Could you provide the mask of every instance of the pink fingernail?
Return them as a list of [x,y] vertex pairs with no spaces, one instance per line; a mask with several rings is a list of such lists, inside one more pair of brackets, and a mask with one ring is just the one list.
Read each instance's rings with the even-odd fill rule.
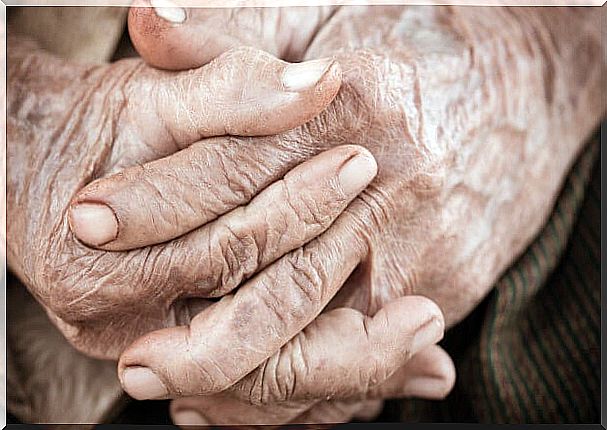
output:
[[407,381],[404,387],[405,392],[407,396],[429,399],[441,399],[445,397],[448,391],[444,380],[439,378],[427,377],[416,377],[418,378],[413,378]]
[[186,10],[178,6],[170,0],[152,0],[150,2],[156,13],[159,17],[170,22],[179,24],[184,22],[186,18]]
[[438,342],[443,336],[444,332],[444,326],[442,320],[437,318],[433,318],[425,324],[421,326],[415,334],[412,343],[412,353],[418,352],[426,347]]
[[284,86],[287,91],[293,91],[298,92],[308,90],[314,87],[321,79],[334,62],[335,61],[329,58],[327,59],[313,60],[300,63],[295,63],[287,65],[283,73],[282,80]]
[[348,194],[357,194],[364,189],[375,176],[377,173],[377,164],[373,156],[367,151],[361,151],[343,165],[339,172],[339,182],[344,192]]
[[138,400],[157,399],[162,399],[168,395],[168,391],[164,385],[156,375],[149,369],[145,367],[131,367],[124,370],[122,374],[122,384],[125,391],[132,397]]
[[118,232],[118,223],[115,215],[113,211],[109,206],[98,203],[81,203],[72,207],[70,211],[69,221],[73,232],[81,241],[89,245],[96,246],[100,246],[108,243],[116,239]]

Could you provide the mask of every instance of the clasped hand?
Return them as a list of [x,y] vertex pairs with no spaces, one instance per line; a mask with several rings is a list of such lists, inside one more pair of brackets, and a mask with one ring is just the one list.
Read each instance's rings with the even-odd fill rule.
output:
[[[129,19],[130,34],[142,58],[96,67],[68,64],[19,39],[9,44],[9,174],[9,263],[69,340],[86,354],[120,360],[118,370],[124,389],[135,398],[181,398],[172,404],[175,420],[183,410],[196,411],[200,423],[264,423],[344,421],[361,412],[377,410],[377,400],[394,397],[442,398],[454,384],[454,368],[448,355],[435,344],[484,297],[499,274],[539,228],[564,171],[593,118],[566,136],[558,151],[538,150],[537,136],[559,133],[559,115],[543,116],[548,102],[537,94],[544,77],[525,47],[529,42],[510,25],[527,22],[524,10],[502,17],[493,35],[495,43],[480,44],[473,31],[495,13],[489,9],[385,7],[323,8],[224,11],[197,9],[184,12],[185,22],[170,23],[152,8],[132,8]],[[495,47],[504,41],[523,58],[517,63]],[[511,60],[509,77],[491,72]],[[555,59],[558,79],[569,76]],[[578,94],[593,94],[594,87],[577,88]],[[499,103],[498,93],[518,104]],[[481,67],[479,58],[493,59]]]

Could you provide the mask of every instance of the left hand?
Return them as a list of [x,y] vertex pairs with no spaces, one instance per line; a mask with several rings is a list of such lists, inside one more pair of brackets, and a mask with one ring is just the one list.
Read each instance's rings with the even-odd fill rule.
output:
[[[297,398],[302,394],[292,393],[292,400],[283,401],[271,395],[264,398],[252,399],[246,398],[240,388],[209,396],[190,397],[174,400],[171,404],[171,413],[174,423],[178,425],[249,425],[254,424],[277,425],[289,423],[296,424],[330,424],[347,422],[355,418],[361,420],[370,420],[380,413],[384,399],[413,397],[440,400],[449,393],[455,381],[455,370],[451,359],[443,349],[435,345],[425,349],[415,355],[384,382],[366,391],[363,386],[346,396],[338,394],[334,397],[321,395],[320,390],[329,387],[328,383],[323,383],[322,378],[332,378],[335,385],[348,386],[349,382],[359,383],[357,371],[364,368],[356,367],[343,370],[349,372],[341,381],[336,374],[330,375],[335,369],[332,365],[324,371],[309,369],[309,373],[302,374],[297,366],[304,363],[300,361],[292,362],[297,372],[292,375],[284,372],[288,362],[284,360],[280,365],[274,365],[275,360],[270,360],[264,369],[279,372],[267,376],[265,384],[271,381],[277,385],[270,384],[264,388],[268,393],[296,383],[292,376],[304,377],[304,385],[301,390],[310,390],[305,385],[308,382],[321,384],[317,393],[308,392],[308,399]],[[327,353],[320,355],[335,361],[334,354],[338,354],[339,345],[327,345]],[[335,315],[328,318],[324,316],[319,317],[320,323],[329,323]],[[313,333],[318,323],[313,323],[312,327],[306,329],[305,333]],[[249,388],[252,377],[247,376],[244,387]],[[283,348],[282,358],[288,357],[289,348]],[[385,365],[378,360],[374,363],[379,365],[378,372]],[[356,352],[370,346],[362,343]],[[363,354],[358,358],[362,361],[368,358],[368,354]],[[258,377],[260,371],[254,371],[252,375]],[[344,356],[347,352],[340,351]],[[317,398],[312,398],[315,393]]]
[[[271,274],[297,262],[296,271],[321,275],[310,277],[315,302],[295,317],[295,324],[290,317],[298,302],[290,302],[293,275],[261,276],[280,285],[280,295],[273,297],[275,320],[262,312],[241,317],[237,300],[260,285],[259,277],[215,305],[215,310],[198,315],[185,333],[196,346],[195,357],[181,354],[184,328],[161,331],[142,338],[122,355],[120,370],[133,365],[150,367],[169,390],[168,396],[220,393],[264,363],[253,375],[268,367],[266,358],[283,345],[324,308],[352,307],[369,316],[413,293],[431,297],[444,311],[447,327],[464,318],[487,293],[499,275],[525,247],[543,223],[567,169],[583,142],[605,111],[603,86],[600,77],[606,66],[598,60],[603,55],[600,31],[587,23],[589,11],[547,10],[536,8],[511,9],[507,15],[499,8],[344,7],[336,11],[320,28],[303,54],[305,59],[334,55],[344,69],[343,86],[332,106],[319,117],[299,129],[281,136],[285,160],[309,156],[328,147],[346,142],[366,146],[377,158],[380,170],[375,182],[350,206],[337,226],[267,270]],[[201,52],[206,38],[183,40],[190,24],[196,26],[196,9],[182,25],[157,24],[155,31],[166,41],[181,39],[193,53]],[[215,338],[210,324],[228,324],[239,321],[238,331],[262,350],[242,349],[242,339]],[[343,256],[346,271],[357,268],[334,299],[345,273],[334,268]],[[267,345],[252,327],[269,327],[272,343]],[[143,57],[153,65],[159,54],[149,55],[141,41],[138,47]],[[237,29],[226,25],[228,34],[240,34]],[[218,375],[230,375],[223,383],[217,383]],[[138,30],[132,12],[131,32]],[[555,48],[546,52],[546,37]],[[236,370],[234,364],[244,361],[249,364]],[[209,59],[192,57],[195,65]],[[162,43],[154,45],[155,52],[162,52]],[[336,383],[330,390],[338,391],[344,387]],[[587,52],[580,60],[574,52]],[[545,64],[551,64],[550,74],[545,72]],[[264,138],[242,141],[246,145]],[[362,243],[360,252],[351,249]]]

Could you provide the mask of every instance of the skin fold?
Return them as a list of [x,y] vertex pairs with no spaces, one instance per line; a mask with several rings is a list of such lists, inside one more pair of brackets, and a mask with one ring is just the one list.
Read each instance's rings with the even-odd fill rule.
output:
[[[9,265],[41,303],[62,333],[78,350],[97,358],[116,358],[128,343],[144,333],[185,323],[200,310],[212,304],[199,297],[212,297],[233,289],[244,278],[324,232],[378,172],[373,156],[361,146],[341,145],[301,163],[273,167],[265,161],[273,158],[261,147],[257,157],[233,158],[245,152],[233,138],[203,139],[226,133],[250,135],[280,132],[317,114],[334,98],[341,80],[340,66],[332,60],[297,65],[296,76],[307,64],[318,77],[311,82],[309,68],[295,80],[292,67],[265,53],[248,48],[232,50],[196,72],[173,73],[159,72],[144,65],[141,60],[118,62],[108,66],[75,65],[52,56],[20,37],[12,37],[9,43],[9,181],[9,209],[12,222],[9,228]],[[369,346],[365,333],[373,327],[380,354],[351,364],[392,391],[384,365],[395,369],[442,337],[445,322],[439,308],[428,299],[412,297],[394,304],[372,320],[355,311],[329,315],[346,330],[357,326],[359,336],[346,338],[345,348]],[[121,249],[140,245],[141,225],[130,223],[128,209],[139,196],[140,216],[153,195],[161,199],[178,191],[192,191],[191,202],[207,211],[202,214],[180,211],[175,223],[149,222],[156,233],[146,234],[142,240],[159,245],[128,252],[110,252],[92,247]],[[182,158],[183,176],[165,176],[164,183],[153,178],[139,190],[131,190],[127,200],[120,200],[120,185],[163,170],[174,157],[161,158],[172,153]],[[90,226],[95,214],[106,213],[120,221],[112,241],[96,241],[112,230],[102,223]],[[310,348],[321,348],[334,340],[326,322]],[[334,286],[343,282],[353,268],[335,263]],[[187,179],[204,182],[217,185],[210,194],[207,187],[195,193]],[[306,313],[295,311],[293,321],[297,332],[304,328]],[[238,330],[217,327],[213,331],[232,337],[246,330],[246,322]],[[272,355],[280,337],[269,339],[264,359]],[[415,376],[419,366],[397,375],[398,381]],[[246,186],[265,188],[250,201]],[[300,276],[288,279],[287,286],[298,286],[306,279]],[[318,306],[312,290],[301,290],[311,301],[308,306]],[[391,329],[396,338],[389,341],[380,337],[384,329]],[[313,384],[298,396],[315,397]],[[233,90],[228,93],[212,86],[219,82]],[[38,214],[39,218],[18,216],[23,210]],[[402,321],[396,317],[409,309],[412,317]],[[447,366],[447,385],[453,378],[453,369]],[[277,122],[263,121],[270,111]],[[170,242],[163,241],[181,233],[187,233]],[[218,91],[218,99],[210,100],[209,94]],[[148,164],[129,166],[135,159]],[[407,386],[407,393],[414,394],[415,386]],[[82,205],[90,213],[82,217]],[[84,192],[77,191],[93,180]],[[201,101],[204,111],[195,109]],[[265,167],[256,173],[254,165]],[[167,208],[159,205],[158,215]],[[71,232],[77,229],[80,241]],[[267,394],[259,392],[261,402]]]
[[[6,364],[10,368],[7,372],[7,410],[23,423],[42,422],[50,429],[61,428],[47,423],[92,423],[79,425],[77,429],[92,429],[97,422],[108,422],[118,412],[125,398],[115,371],[115,364],[109,361],[99,361],[77,352],[49,320],[42,306],[29,294],[24,286],[9,275],[7,282],[6,308],[7,312]],[[21,33],[26,33],[42,43],[45,49],[66,59],[102,63],[109,61],[114,54],[116,44],[124,32],[129,8],[45,8],[29,7],[25,8],[11,8],[7,18]],[[83,28],[87,35],[92,37],[83,37]],[[63,32],[54,31],[60,26]]]
[[[462,319],[486,294],[495,280],[526,246],[544,222],[564,176],[583,143],[605,113],[603,76],[606,70],[605,49],[600,33],[601,10],[556,8],[344,7],[334,10],[319,28],[292,31],[302,40],[312,40],[301,59],[334,56],[343,69],[343,86],[328,110],[303,127],[282,135],[295,160],[344,142],[354,142],[368,148],[378,161],[379,173],[373,183],[349,207],[340,219],[349,224],[340,231],[342,249],[348,247],[354,237],[365,242],[363,253],[343,258],[355,258],[356,270],[326,308],[351,307],[370,316],[399,297],[419,293],[434,299],[444,312],[448,327]],[[137,48],[146,61],[161,68],[175,69],[202,66],[216,52],[234,47],[234,35],[248,34],[237,43],[266,47],[268,27],[278,40],[290,40],[289,30],[275,25],[278,12],[187,10],[185,22],[168,24],[153,15],[153,9],[135,9],[130,12],[129,27]],[[205,318],[217,322],[211,309],[194,319],[187,332],[191,343],[205,342],[192,359],[168,352],[183,349],[178,330],[166,330],[140,339],[122,356],[120,369],[136,364],[152,368],[168,389],[178,395],[217,392],[225,388],[214,379],[227,369],[210,359],[215,355],[226,357],[235,343],[215,341],[205,330]],[[235,414],[218,416],[211,396],[187,400],[187,407],[201,415],[201,422],[225,423]],[[322,251],[308,244],[310,266],[314,273],[323,273],[329,263],[312,257]],[[209,35],[205,26],[212,22],[228,22],[221,34]],[[191,424],[195,414],[177,415],[182,403],[174,402],[174,417]],[[257,25],[264,29],[264,35],[239,30]],[[224,307],[222,316],[228,321],[234,318]],[[160,363],[156,357],[169,357],[169,363]],[[229,402],[224,394],[215,405]],[[288,378],[288,370],[274,379]],[[319,236],[319,242],[336,240]],[[162,40],[151,49],[151,40]],[[323,307],[330,300],[320,296]],[[205,377],[190,378],[197,371]],[[183,52],[193,53],[185,60]]]
[[[133,60],[95,68],[64,64],[19,40],[9,40],[9,83],[8,208],[9,266],[23,280],[75,346],[95,356],[115,357],[132,339],[151,330],[190,323],[186,326],[158,331],[139,339],[122,355],[119,370],[128,391],[124,370],[150,368],[167,392],[146,393],[161,397],[220,393],[232,401],[295,406],[286,412],[275,409],[274,421],[318,418],[310,407],[346,410],[347,401],[396,394],[380,388],[405,379],[409,357],[422,353],[442,336],[442,328],[460,320],[479,302],[505,267],[521,252],[543,222],[566,171],[584,140],[604,113],[604,52],[596,15],[587,11],[481,8],[354,7],[335,9],[310,38],[302,59],[335,58],[334,91],[310,91],[315,108],[286,110],[306,113],[290,122],[281,118],[260,125],[289,124],[268,137],[268,129],[252,129],[259,121],[234,122],[220,114],[182,123],[196,108],[187,108],[190,80],[237,76],[240,83],[254,68],[255,60],[273,62],[266,55],[250,49],[234,49],[207,66],[177,75],[154,71]],[[375,173],[370,161],[358,187],[345,198],[343,189],[332,187],[339,163],[318,186],[317,197],[303,196],[289,223],[268,240],[268,226],[256,220],[261,209],[292,211],[259,193],[284,188],[270,186],[299,164],[326,150],[344,151],[343,144],[364,146],[373,154],[379,168],[375,181],[360,194]],[[129,220],[117,242],[88,243],[114,252],[91,249],[74,238],[69,225],[84,239],[88,222],[79,227],[72,208],[82,203],[106,204],[120,220]],[[308,386],[302,378],[315,357],[346,355],[346,351],[374,351],[367,342],[383,345],[379,357],[344,357],[354,370],[361,362],[380,363],[373,372],[361,366],[353,387],[346,376],[313,384],[315,376],[331,370],[319,365]],[[249,224],[239,221],[243,233],[230,236],[235,218],[224,220],[230,210],[255,200],[262,195]],[[429,320],[438,324],[418,349],[412,341]],[[440,376],[443,396],[454,382],[445,365]],[[143,231],[155,245],[131,251]],[[221,68],[230,64],[247,64],[243,71],[232,74]],[[255,85],[272,85],[272,80],[255,75]],[[251,136],[200,139],[227,133]],[[345,162],[353,153],[342,154],[327,158]],[[378,333],[402,334],[395,339],[381,337]],[[200,299],[225,296],[215,304]],[[297,387],[285,382],[299,375]],[[219,228],[204,228],[215,219]],[[162,210],[174,207],[173,218]],[[335,395],[334,403],[318,403]],[[209,60],[197,58],[189,67]],[[296,173],[304,177],[308,164]],[[306,359],[305,348],[316,353]],[[173,105],[166,100],[186,99]]]
[[[187,105],[167,102],[171,92],[185,94],[176,81],[190,89],[186,102],[195,103],[204,98],[208,88],[201,84],[197,92],[191,90],[204,73],[225,75],[228,71],[246,88],[247,74],[254,70],[269,71],[279,60],[253,50],[239,51],[237,64],[228,57],[195,73],[164,73],[145,67],[140,60],[122,61],[106,66],[82,66],[68,63],[46,54],[19,37],[9,40],[8,145],[8,215],[12,221],[7,229],[9,266],[44,306],[63,332],[76,347],[93,356],[115,359],[125,346],[139,335],[189,318],[188,296],[197,294],[199,281],[213,290],[210,266],[218,283],[230,262],[228,248],[243,229],[232,222],[219,222],[170,244],[122,253],[110,253],[93,249],[78,241],[70,231],[67,209],[76,192],[93,179],[104,176],[126,164],[156,159],[175,151],[177,133],[185,134],[179,141],[184,147],[191,143],[187,138],[201,132],[213,134],[214,121],[224,122],[217,110],[207,109],[194,128],[190,119],[181,121],[189,109]],[[284,227],[300,233],[274,239],[281,249],[298,246],[307,236],[320,233],[374,176],[376,167],[372,157],[362,148],[346,146],[334,150],[328,164],[318,163],[308,171],[316,181],[312,191],[299,186],[296,172],[290,182],[285,179],[265,194],[268,200],[289,193],[291,200],[283,199],[273,205],[263,205],[263,211],[250,210],[236,221],[264,223],[263,216],[284,218]],[[229,155],[236,158],[240,151],[233,140],[225,138],[187,147],[201,160],[197,168],[224,193],[222,201],[215,193],[208,193],[208,212],[220,212],[222,206],[246,203],[243,188],[249,182],[273,182],[285,174],[268,166],[267,175],[273,179],[243,175],[249,165],[260,163],[258,158],[225,159]],[[300,108],[301,104],[318,105],[320,99],[328,104],[339,86],[339,73],[330,71],[322,77],[320,84],[326,86],[322,93],[306,91],[295,98],[287,97],[295,119],[304,121],[310,110]],[[327,198],[322,220],[307,229],[297,228],[302,222],[294,211],[319,193]],[[349,162],[357,164],[367,170],[367,175],[339,181],[339,174]],[[234,127],[244,126],[246,133],[268,132],[267,124],[252,127],[248,119],[244,122],[233,121]],[[200,250],[208,251],[210,246],[209,265],[200,266]],[[231,99],[224,93],[227,102],[242,105],[248,100]],[[268,87],[281,75],[267,74]],[[247,57],[258,66],[249,70]],[[22,217],[23,211],[37,215],[33,217]],[[131,201],[137,201],[137,193],[130,193]],[[254,102],[254,111],[265,107]],[[179,270],[190,279],[179,279]],[[266,99],[272,99],[272,91],[268,89]],[[269,154],[260,146],[260,156]],[[264,80],[259,76],[249,76],[256,81]],[[282,97],[280,87],[275,97]]]

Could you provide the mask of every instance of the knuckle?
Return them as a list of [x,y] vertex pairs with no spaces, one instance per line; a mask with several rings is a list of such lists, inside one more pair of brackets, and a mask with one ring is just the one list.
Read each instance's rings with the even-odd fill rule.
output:
[[[368,147],[370,142],[375,136],[374,131],[381,133],[381,140],[386,140],[386,124],[393,128],[399,123],[391,118],[402,112],[402,104],[385,84],[386,70],[391,61],[388,56],[376,54],[369,50],[359,50],[337,57],[343,71],[341,88],[332,103],[324,109],[322,113],[306,123],[301,128],[301,135],[313,142],[317,148],[323,149],[329,146],[352,144]],[[331,135],[333,139],[326,139],[327,134]]]
[[281,396],[280,384],[276,375],[276,370],[275,363],[271,363],[272,359],[270,358],[263,363],[255,372],[248,394],[248,399],[251,404],[257,406],[270,405],[268,404],[276,403]]
[[[285,203],[289,206],[297,221],[298,225],[302,225],[307,227],[324,229],[329,226],[333,218],[333,215],[336,211],[335,206],[339,206],[344,198],[328,199],[328,201],[316,199],[312,196],[293,190],[291,185],[284,181],[282,181],[286,198]],[[336,194],[337,192],[331,193]]]
[[448,176],[448,171],[447,164],[439,160],[431,160],[428,164],[416,172],[412,177],[409,187],[418,198],[426,200],[434,199],[446,191]]
[[[399,163],[397,171],[401,171],[401,177],[406,176],[412,177],[419,169],[445,159],[450,140],[441,137],[442,130],[434,120],[436,114],[428,111],[435,108],[433,104],[434,95],[429,93],[429,89],[419,83],[426,81],[427,68],[414,57],[409,58],[405,61],[401,58],[369,49],[359,49],[349,54],[343,61],[344,76],[342,86],[334,107],[344,129],[341,134],[351,143],[366,146],[370,144],[376,147],[379,164],[390,165]],[[410,161],[405,165],[401,164],[403,157]]]
[[[382,345],[378,345],[378,341],[370,334],[369,326],[373,318],[366,315],[359,315],[359,328],[366,339],[366,344],[369,345],[369,354],[359,374],[359,384],[366,389],[362,392],[367,392],[383,382],[389,377],[391,373],[388,369],[395,368],[394,356],[391,352],[386,350]],[[408,356],[410,353],[408,350],[403,353]],[[383,326],[388,327],[385,323]]]
[[[251,200],[258,188],[257,177],[250,171],[256,171],[255,167],[258,167],[258,161],[252,159],[241,153],[225,152],[221,151],[214,151],[212,155],[212,162],[219,166],[224,179],[227,190],[219,190],[229,193],[232,197],[233,203],[243,204]],[[243,143],[235,138],[230,138],[230,146],[233,147]],[[225,197],[219,197],[220,199]]]
[[292,285],[300,292],[302,303],[316,304],[322,301],[323,293],[323,286],[326,284],[327,274],[320,259],[317,254],[301,248],[291,254],[290,258],[286,259],[285,262],[288,266],[287,272]]
[[214,259],[215,265],[213,272],[217,278],[215,282],[215,290],[212,295],[222,295],[234,288],[251,275],[258,269],[262,251],[262,247],[261,243],[265,242],[262,237],[265,233],[265,229],[256,230],[240,229],[236,226],[232,226],[228,223],[222,223],[217,227],[219,231],[217,235],[218,241],[215,254],[218,257]]
[[275,355],[267,360],[256,370],[251,382],[248,394],[248,399],[250,403],[257,406],[268,405],[287,402],[294,398],[296,386],[296,381],[302,377],[299,364],[294,361],[293,350],[288,346],[286,346]]
[[358,200],[360,209],[357,212],[356,219],[363,231],[373,225],[373,230],[389,225],[391,221],[390,213],[392,208],[397,204],[391,200],[388,193],[381,192],[376,185],[372,184],[358,196]]

